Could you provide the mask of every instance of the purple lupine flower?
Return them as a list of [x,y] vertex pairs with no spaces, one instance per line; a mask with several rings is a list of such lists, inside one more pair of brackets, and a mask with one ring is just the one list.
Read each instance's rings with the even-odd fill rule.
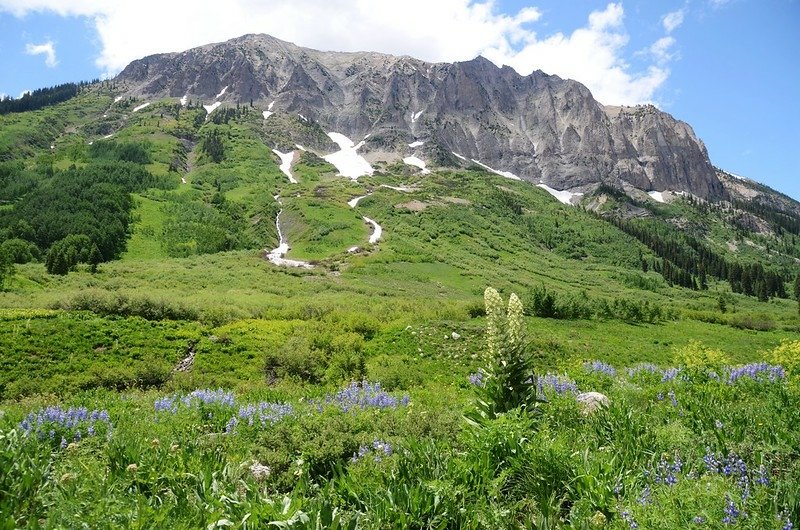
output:
[[354,453],[351,462],[353,463],[357,462],[369,454],[372,454],[374,461],[379,462],[385,457],[391,456],[393,453],[393,447],[387,442],[377,439],[373,441],[372,446],[360,446],[358,451]]
[[705,517],[701,516],[695,516],[692,521],[695,524],[704,524],[706,520]]
[[736,523],[741,514],[740,510],[738,508],[732,498],[728,495],[726,495],[726,505],[724,511],[725,515],[721,522],[727,525],[732,525]]
[[553,390],[552,391],[559,395],[570,394],[578,394],[579,390],[577,385],[574,380],[570,379],[566,374],[562,375],[558,375],[547,373],[546,375],[538,377],[538,384],[540,393],[544,394],[547,391]]
[[315,402],[320,410],[323,405],[331,405],[336,406],[345,412],[353,410],[361,410],[369,408],[388,409],[393,409],[399,406],[406,406],[410,403],[407,394],[400,399],[382,390],[380,383],[369,383],[367,380],[360,383],[354,382],[335,394],[330,394],[326,395],[322,402]]
[[615,377],[617,373],[616,369],[612,366],[599,360],[594,361],[585,363],[584,368],[587,372],[592,373],[601,373],[607,375],[611,377]]
[[178,409],[178,400],[176,396],[166,396],[156,400],[154,404],[154,407],[157,412],[170,412],[173,414],[177,413]]
[[628,524],[630,529],[639,529],[638,523],[634,519],[632,515],[627,510],[623,510],[620,515],[623,520]]
[[763,464],[759,466],[757,478],[755,480],[756,484],[765,486],[770,484],[770,480],[768,472],[765,466]]
[[260,402],[262,403],[244,405],[239,408],[238,415],[238,420],[246,422],[248,427],[252,427],[257,424],[262,428],[272,424],[276,423],[284,418],[294,414],[294,410],[291,404],[285,403],[280,403]]
[[786,376],[783,367],[779,365],[774,365],[764,362],[759,362],[741,366],[728,368],[727,384],[734,384],[740,380],[744,379],[748,379],[759,382],[776,382],[784,380]]
[[673,407],[678,407],[679,405],[678,401],[677,400],[675,392],[671,389],[668,393],[671,403]]
[[662,379],[662,383],[669,382],[675,380],[680,372],[680,368],[668,368],[663,371]]
[[469,375],[468,378],[471,384],[475,386],[482,387],[485,385],[484,379],[485,375],[484,369],[479,369],[477,372]]
[[237,418],[234,416],[230,418],[230,419],[226,425],[224,433],[225,432],[226,434],[230,434],[234,433],[238,422]]
[[73,407],[65,409],[60,406],[49,406],[30,413],[19,423],[19,428],[25,436],[34,436],[41,441],[47,439],[55,441],[60,438],[62,441],[61,446],[65,448],[67,439],[81,440],[84,435],[82,429],[86,429],[86,436],[96,436],[96,424],[104,424],[107,434],[111,432],[112,426],[107,411],[94,410],[90,412],[86,407]]
[[659,374],[663,372],[659,367],[654,364],[650,363],[640,363],[633,367],[626,369],[628,376],[633,377],[640,373],[646,372],[652,374]]
[[669,486],[674,486],[678,481],[678,475],[683,467],[679,456],[677,454],[673,462],[669,462],[666,457],[662,455],[654,474],[654,482],[657,484],[663,484]]
[[651,490],[649,485],[647,484],[640,494],[637,499],[637,503],[641,505],[647,505],[651,503]]
[[351,461],[353,463],[359,462],[358,461],[368,454],[370,450],[369,447],[365,446],[360,446],[357,452],[353,454],[353,458],[352,456]]

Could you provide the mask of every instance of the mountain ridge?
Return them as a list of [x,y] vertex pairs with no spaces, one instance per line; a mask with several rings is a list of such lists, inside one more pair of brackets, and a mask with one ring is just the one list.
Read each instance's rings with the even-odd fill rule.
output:
[[206,45],[182,52],[154,55],[132,62],[117,76],[129,95],[152,97],[185,97],[217,100],[223,104],[275,105],[276,110],[300,114],[319,123],[326,130],[340,132],[351,138],[368,137],[361,151],[371,160],[400,160],[414,141],[425,141],[421,154],[435,165],[454,164],[451,152],[516,175],[531,182],[580,193],[591,192],[602,184],[648,191],[686,192],[705,199],[720,200],[728,196],[711,164],[704,144],[697,138],[691,126],[649,105],[629,108],[606,107],[595,100],[584,84],[536,71],[524,77],[508,66],[498,67],[484,57],[457,63],[429,63],[407,56],[395,56],[373,52],[325,52],[302,47],[265,35],[247,35],[224,42]]

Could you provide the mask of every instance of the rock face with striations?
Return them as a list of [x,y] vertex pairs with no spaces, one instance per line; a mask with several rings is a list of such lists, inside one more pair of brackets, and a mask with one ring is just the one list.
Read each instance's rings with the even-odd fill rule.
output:
[[446,165],[459,162],[452,153],[560,190],[571,189],[589,190],[603,182],[618,187],[632,186],[645,191],[684,191],[713,201],[726,195],[704,148],[690,126],[651,106],[603,107],[582,84],[538,71],[524,77],[508,66],[500,68],[482,57],[460,63],[429,63],[411,58],[374,53],[323,52],[300,47],[265,35],[248,35],[222,43],[207,45],[180,53],[155,55],[130,63],[118,77],[130,94],[153,97],[188,97],[210,102],[228,86],[219,100],[229,104],[253,102],[264,107],[275,100],[274,110],[300,114],[319,123],[325,130],[339,132],[357,140],[370,134],[362,151],[388,159],[408,154],[410,142],[425,141],[420,152],[431,164]]

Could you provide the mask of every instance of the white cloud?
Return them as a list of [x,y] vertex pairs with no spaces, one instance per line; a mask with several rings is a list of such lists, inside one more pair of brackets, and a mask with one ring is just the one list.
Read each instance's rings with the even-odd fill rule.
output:
[[27,94],[31,94],[32,93],[31,90],[22,90],[19,95],[17,99],[20,99]]
[[654,44],[650,46],[649,50],[655,59],[659,64],[663,64],[672,60],[675,56],[675,54],[671,52],[671,48],[675,43],[675,39],[670,36],[666,36],[657,40]]
[[56,56],[56,52],[54,44],[51,40],[41,44],[34,44],[30,43],[26,44],[26,49],[25,53],[29,55],[45,55],[45,63],[47,67],[54,68],[58,63]]
[[604,10],[590,13],[587,27],[578,28],[569,35],[559,33],[540,39],[532,32],[524,48],[517,51],[504,47],[486,50],[486,57],[496,62],[508,64],[524,74],[536,69],[581,81],[588,86],[597,100],[606,104],[633,104],[653,101],[656,90],[668,79],[669,71],[660,64],[651,65],[642,72],[633,72],[624,58],[624,49],[628,42],[628,36],[623,25],[624,13],[621,4],[609,4]]
[[[222,7],[218,0],[140,0],[136,2],[93,0],[0,0],[0,10],[20,16],[33,12],[50,12],[65,16],[88,16],[96,29],[101,51],[95,62],[105,73],[114,74],[134,59],[160,52],[179,51],[204,44],[222,41],[248,33],[265,33],[304,46],[326,50],[355,51],[361,50],[410,55],[428,61],[470,60],[480,53],[498,64],[507,64],[526,75],[536,69],[581,81],[604,103],[629,104],[652,101],[655,93],[670,74],[658,61],[636,72],[624,59],[628,37],[623,23],[624,12],[621,4],[611,3],[604,9],[589,13],[587,24],[568,34],[558,33],[542,36],[532,29],[543,15],[536,7],[527,7],[512,15],[498,14],[494,0],[273,0],[227,0]],[[192,23],[185,23],[188,14],[192,15]]]
[[723,7],[727,4],[728,4],[730,0],[710,0],[710,3],[712,7],[716,9],[719,8]]
[[668,13],[662,18],[662,24],[666,32],[669,33],[673,32],[676,29],[683,23],[685,17],[686,11],[685,7],[682,9]]

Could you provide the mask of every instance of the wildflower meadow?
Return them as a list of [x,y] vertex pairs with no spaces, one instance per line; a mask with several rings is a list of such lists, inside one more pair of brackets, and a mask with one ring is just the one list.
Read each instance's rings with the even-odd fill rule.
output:
[[557,370],[541,369],[526,334],[521,305],[514,295],[506,305],[497,291],[486,291],[486,349],[467,372],[437,374],[436,382],[404,388],[366,380],[335,386],[295,385],[245,391],[211,388],[172,391],[86,392],[58,404],[43,396],[4,405],[0,419],[0,527],[185,528],[429,528],[792,529],[800,519],[800,375],[790,342],[764,355],[765,361],[737,366],[712,355],[710,361],[661,366],[650,362],[621,367],[598,359],[574,363]]

